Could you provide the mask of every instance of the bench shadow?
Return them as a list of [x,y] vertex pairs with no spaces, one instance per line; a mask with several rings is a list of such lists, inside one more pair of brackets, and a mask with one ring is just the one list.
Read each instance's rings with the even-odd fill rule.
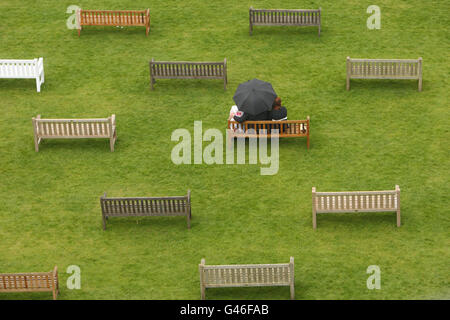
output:
[[230,90],[229,84],[227,84],[227,90],[224,90],[223,85],[223,80],[219,79],[182,79],[156,79],[156,83],[154,83],[154,88],[152,91],[149,83],[150,92],[156,92],[159,90],[170,90],[170,92],[177,92],[185,94],[184,90],[190,90],[194,89],[205,90],[215,90],[225,93]]
[[305,27],[283,26],[253,26],[253,31],[251,37],[259,36],[257,34],[264,35],[278,35],[281,33],[291,36],[292,35],[298,36],[300,35],[309,36],[313,36],[319,39],[318,32],[318,27]]
[[[290,290],[289,286],[276,286],[272,287],[268,286],[266,287],[253,287],[211,288],[206,288],[206,300],[290,300]],[[295,298],[299,299],[297,292]]]
[[396,227],[396,212],[367,212],[362,213],[317,213],[317,229],[326,228],[332,228],[340,226],[345,227],[355,227],[371,225],[371,226],[380,228],[385,227],[386,224],[392,224],[393,227]]
[[[0,92],[2,93],[6,93],[6,90],[11,89],[20,89],[33,90],[37,93],[36,86],[36,80],[34,79],[0,79]],[[45,87],[45,83],[41,85],[41,93],[44,85]]]
[[[187,224],[187,218],[184,216],[172,216],[168,217],[158,216],[142,216],[136,217],[131,216],[127,217],[111,217],[107,220],[106,225],[106,231],[127,232],[134,231],[138,228],[144,232],[153,231],[162,231],[166,230],[171,232],[175,229],[180,231],[180,232],[184,230],[188,231]],[[191,219],[191,229],[196,226],[193,223],[193,219]]]
[[[98,152],[111,153],[110,148],[109,139],[98,139],[90,138],[88,139],[44,139],[39,145],[39,153],[48,151],[51,152],[57,150],[62,150],[64,151],[77,149],[86,151],[86,150]],[[115,153],[117,148],[117,142],[116,140],[115,149]]]
[[[132,27],[128,26],[123,28],[112,26],[107,26],[103,27],[99,26],[88,26],[83,28],[79,38],[83,38],[85,36],[92,37],[98,35],[100,36],[105,34],[120,34],[128,36],[132,34],[140,34],[145,38],[151,37],[150,36],[152,28],[150,28],[149,36],[146,36],[146,31],[145,27]],[[78,39],[78,34],[77,30],[74,30],[73,35]]]
[[390,80],[378,79],[350,79],[350,91],[355,90],[365,90],[363,89],[372,90],[380,90],[384,91],[388,90],[392,91],[403,90],[409,90],[413,92],[415,91],[418,92],[418,80],[394,80],[388,79]]

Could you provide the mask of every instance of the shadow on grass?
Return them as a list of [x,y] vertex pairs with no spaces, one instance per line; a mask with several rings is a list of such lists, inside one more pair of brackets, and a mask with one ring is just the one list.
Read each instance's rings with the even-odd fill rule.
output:
[[326,228],[336,228],[340,227],[344,228],[353,227],[358,228],[361,226],[367,226],[383,228],[388,224],[396,227],[396,212],[377,212],[373,213],[370,212],[366,213],[333,213],[317,214],[317,229]]
[[[43,152],[66,151],[70,150],[75,151],[93,151],[98,152],[111,153],[110,148],[109,139],[106,138],[102,139],[93,139],[45,139],[40,143],[39,148],[39,153]],[[117,140],[115,146],[115,152],[117,148]]]
[[397,91],[400,93],[418,92],[418,84],[417,80],[393,80],[371,79],[351,79],[350,84],[350,92],[354,90],[361,90],[361,92],[367,93],[366,90],[370,90],[376,92]]
[[[227,90],[224,90],[223,85],[223,80],[219,79],[156,79],[156,83],[154,85],[154,90],[151,90],[150,84],[150,80],[148,80],[148,85],[150,93],[155,92],[161,90],[166,90],[165,94],[166,93],[176,93],[186,97],[186,90],[208,90],[208,92],[215,89],[215,93],[221,92],[226,94],[230,89],[229,84],[227,84]],[[186,101],[186,103],[191,103],[190,101]],[[230,88],[234,90],[237,88]]]
[[273,36],[282,34],[291,36],[305,36],[305,40],[314,37],[319,39],[318,32],[318,27],[307,27],[285,26],[253,26],[252,38],[259,35],[263,36],[264,35],[269,35]]
[[[287,286],[281,286],[279,287],[250,287],[228,288],[212,288],[206,289],[206,296],[205,294],[207,300],[252,300],[290,300],[290,288]],[[302,298],[297,291],[295,298],[297,299]],[[199,291],[199,299],[200,297],[200,289]]]
[[[163,231],[173,232],[175,229],[180,232],[189,230],[187,227],[187,218],[184,216],[175,216],[169,217],[155,216],[151,216],[145,217],[111,217],[107,220],[106,225],[106,231],[121,233],[124,232],[128,233],[137,231],[136,228],[138,228],[144,232],[152,231],[165,232]],[[192,221],[195,219],[191,219],[191,229],[197,225]],[[101,228],[101,222],[99,226]]]
[[[9,90],[13,90],[18,92],[16,93],[24,93],[21,91],[19,92],[19,90],[30,90],[36,92],[37,94],[36,85],[36,80],[34,79],[0,79],[0,95],[11,93],[7,91]],[[45,85],[45,83],[41,85],[41,93]]]

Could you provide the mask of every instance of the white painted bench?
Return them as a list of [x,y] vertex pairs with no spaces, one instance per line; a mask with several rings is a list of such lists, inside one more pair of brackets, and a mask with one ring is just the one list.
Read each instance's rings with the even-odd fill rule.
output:
[[312,212],[313,228],[316,229],[317,225],[317,213],[333,213],[356,212],[396,212],[397,216],[397,227],[400,227],[401,223],[400,206],[400,189],[398,185],[396,185],[395,190],[381,191],[364,191],[342,192],[317,192],[315,187],[312,188]]
[[42,57],[38,59],[28,60],[18,60],[0,59],[0,78],[9,79],[35,79],[36,81],[37,92],[40,92],[40,86],[45,82],[44,75],[44,68],[43,59]]
[[39,114],[36,118],[32,118],[34,133],[35,147],[35,151],[39,152],[39,145],[43,139],[66,139],[89,138],[105,138],[110,140],[110,148],[112,153],[117,138],[115,116],[114,114],[108,118],[90,119],[42,119]]
[[236,287],[249,287],[272,286],[290,286],[290,298],[294,299],[295,295],[294,284],[294,259],[292,256],[289,263],[281,264],[258,264],[236,265],[205,265],[205,259],[202,259],[199,265],[201,297],[203,301],[205,298],[205,288],[211,288]]
[[422,58],[414,59],[353,59],[348,56],[346,65],[347,71],[347,76],[346,89],[350,91],[350,79],[418,79],[418,91],[422,91]]

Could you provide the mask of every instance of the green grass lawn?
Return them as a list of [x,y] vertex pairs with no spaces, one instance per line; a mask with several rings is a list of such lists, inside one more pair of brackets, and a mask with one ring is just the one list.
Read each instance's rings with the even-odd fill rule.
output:
[[[449,80],[449,1],[393,1],[199,1],[58,1],[4,0],[0,2],[0,59],[25,59],[44,57],[46,82],[38,94],[33,80],[0,80],[0,272],[50,271],[56,264],[60,271],[61,299],[200,299],[198,266],[202,257],[208,264],[285,263],[294,255],[296,299],[381,299],[450,298],[449,251]],[[307,151],[305,138],[280,140],[280,167],[277,175],[260,176],[260,165],[174,165],[171,160],[171,131],[181,127],[193,132],[194,121],[203,120],[203,130],[214,127],[224,131],[234,92],[239,84],[254,77],[271,82],[289,112],[289,120],[311,118],[311,148]],[[397,183],[402,189],[402,227],[396,228],[394,213],[338,214],[318,215],[318,230],[311,229],[311,186],[316,186],[318,191],[391,190]],[[107,231],[102,231],[99,198],[105,191],[111,196],[148,196],[185,195],[189,188],[192,192],[192,228],[187,230],[185,217],[109,219]],[[82,118],[105,117],[116,113],[118,137],[114,154],[110,152],[107,140],[46,140],[35,153],[31,118],[39,113],[45,118]],[[417,92],[417,81],[387,80],[352,80],[352,91],[345,91],[345,57],[362,58],[423,58],[423,92]],[[77,31],[66,29],[67,7],[73,3],[85,9],[150,9],[152,26],[148,38],[144,28],[86,27],[78,39]],[[228,61],[228,89],[224,92],[221,80],[157,80],[154,91],[150,91],[148,60],[162,60]],[[255,27],[251,38],[248,33],[248,8],[322,8],[322,33],[319,39],[316,27]],[[207,289],[208,299],[289,299],[289,288],[270,288]],[[67,266],[78,265],[81,269],[81,290],[66,289]],[[381,30],[368,30],[366,7],[374,4],[381,8]],[[367,290],[367,266],[378,265],[381,269],[381,290]],[[0,299],[50,299],[50,293],[1,294]]]

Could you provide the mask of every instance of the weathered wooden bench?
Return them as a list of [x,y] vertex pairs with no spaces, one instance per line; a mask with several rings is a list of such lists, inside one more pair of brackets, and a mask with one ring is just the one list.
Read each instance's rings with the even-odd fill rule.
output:
[[205,259],[202,259],[199,265],[201,295],[201,299],[205,300],[205,288],[243,287],[279,286],[290,286],[290,298],[294,299],[295,295],[294,282],[294,258],[290,257],[290,263],[280,264],[257,264],[235,265],[205,265]]
[[112,153],[114,150],[114,146],[117,138],[115,116],[114,114],[108,118],[88,119],[41,119],[40,115],[32,119],[34,131],[35,151],[39,152],[39,145],[43,139],[68,139],[91,138],[105,138],[110,140],[110,148]]
[[320,38],[321,24],[321,8],[317,9],[254,9],[250,6],[249,13],[249,32],[252,36],[253,26],[318,26],[318,33]]
[[156,61],[152,58],[149,64],[150,70],[151,89],[153,90],[154,88],[155,79],[223,79],[224,83],[224,90],[226,90],[227,80],[227,62],[226,57],[223,62],[196,62],[182,61],[178,62],[160,61]]
[[401,223],[400,206],[400,189],[398,185],[396,185],[395,190],[383,191],[365,191],[343,192],[317,192],[315,187],[312,188],[312,212],[313,228],[316,229],[317,225],[317,221],[316,219],[317,213],[333,213],[356,212],[396,212],[397,218],[397,227],[400,227]]
[[420,56],[417,60],[407,59],[352,59],[347,56],[347,78],[346,86],[347,90],[350,90],[350,79],[418,79],[418,91],[422,91],[422,59]]
[[41,85],[45,82],[44,74],[44,70],[43,57],[30,60],[16,60],[4,59],[0,60],[0,78],[11,79],[35,79],[36,83],[37,92],[40,92]]
[[28,273],[22,273],[0,274],[0,293],[23,292],[53,292],[53,299],[56,300],[59,292],[58,275],[57,267],[55,265],[54,270],[50,272]]
[[76,15],[77,19],[78,35],[80,36],[81,31],[83,26],[142,26],[146,27],[146,35],[148,35],[150,28],[150,14],[149,9],[139,11],[133,10],[134,11],[126,10],[86,10],[78,9]]
[[103,229],[106,230],[106,221],[110,217],[126,217],[149,216],[187,216],[187,225],[190,229],[191,211],[190,189],[188,192],[186,196],[156,197],[125,197],[115,198],[107,197],[106,192],[100,199],[102,213]]
[[262,136],[269,138],[272,136],[271,129],[278,129],[279,133],[276,135],[280,138],[291,137],[307,137],[307,147],[309,150],[310,142],[310,117],[308,116],[306,120],[293,120],[271,121],[245,121],[241,123],[232,120],[228,120],[228,139],[239,138],[258,138]]

